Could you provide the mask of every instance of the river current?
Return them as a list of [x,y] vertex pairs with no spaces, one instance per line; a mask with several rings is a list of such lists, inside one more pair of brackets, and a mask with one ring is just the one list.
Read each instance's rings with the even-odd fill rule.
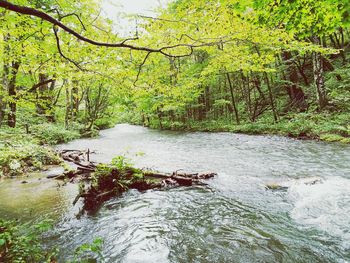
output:
[[[193,133],[158,131],[136,126],[123,124],[102,132],[99,138],[78,140],[58,147],[66,149],[89,149],[97,152],[90,157],[95,161],[107,162],[117,155],[123,154],[133,159],[135,166],[150,168],[165,172],[170,172],[181,169],[188,171],[211,171],[219,173],[217,177],[208,181],[208,187],[179,188],[163,190],[152,190],[142,193],[133,190],[127,192],[121,197],[110,200],[94,215],[84,216],[79,219],[75,218],[76,208],[70,204],[72,194],[63,195],[70,205],[61,205],[65,209],[56,210],[57,225],[50,235],[50,245],[61,247],[60,260],[63,262],[70,258],[76,247],[99,237],[104,238],[103,253],[106,262],[289,262],[350,262],[350,145],[330,144],[312,141],[301,141],[275,136],[254,136],[226,133]],[[266,190],[265,186],[270,183],[287,185],[288,189],[284,191],[276,191]],[[304,184],[305,180],[312,177],[319,179],[322,183]],[[0,204],[0,211],[6,209]]]

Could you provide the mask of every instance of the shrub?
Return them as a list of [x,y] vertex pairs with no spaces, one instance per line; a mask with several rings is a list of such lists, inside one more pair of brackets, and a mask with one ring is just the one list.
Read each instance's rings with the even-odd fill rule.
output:
[[52,145],[62,143],[64,143],[81,137],[79,131],[75,130],[68,130],[64,128],[64,127],[60,125],[55,125],[50,123],[46,123],[44,124],[36,125],[32,127],[32,132],[35,137],[39,139],[42,144],[48,144]]
[[109,118],[100,118],[102,119],[98,119],[95,121],[95,125],[99,130],[111,128],[116,124]]
[[40,146],[31,142],[25,141],[20,144],[15,145],[15,144],[8,145],[1,147],[0,152],[0,175],[10,176],[14,176],[21,175],[26,172],[30,170],[38,169],[42,168],[42,165],[58,164],[62,161],[53,150],[47,147]]
[[51,224],[49,221],[45,221],[39,224],[29,225],[30,224],[20,225],[16,222],[11,222],[0,219],[0,262],[26,263],[37,262],[49,262],[50,258],[54,256],[53,253],[49,253],[43,250],[41,246],[41,234],[47,231],[51,228]]

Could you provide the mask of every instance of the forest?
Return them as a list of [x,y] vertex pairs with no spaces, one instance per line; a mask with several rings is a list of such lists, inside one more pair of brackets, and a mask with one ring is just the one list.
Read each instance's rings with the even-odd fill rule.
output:
[[[129,15],[128,19],[136,22],[132,33],[119,32],[117,23],[101,14],[103,0],[0,0],[0,178],[15,177],[51,165],[63,163],[53,146],[83,138],[96,138],[101,131],[124,122],[159,130],[190,132],[231,132],[235,134],[276,135],[298,139],[339,143],[350,144],[350,1],[338,0],[210,0],[173,0],[166,7],[157,9],[157,16]],[[0,216],[0,259],[14,260],[17,251],[8,252],[11,246],[8,236],[14,226]],[[126,160],[120,157],[114,163],[118,169],[127,168]],[[99,251],[99,240],[83,248],[94,252]],[[29,250],[31,237],[26,242],[16,240]],[[40,245],[31,248],[40,256],[29,262],[36,262],[43,253],[35,251]],[[139,177],[140,170],[133,170],[133,174]],[[100,173],[106,174],[105,166]]]

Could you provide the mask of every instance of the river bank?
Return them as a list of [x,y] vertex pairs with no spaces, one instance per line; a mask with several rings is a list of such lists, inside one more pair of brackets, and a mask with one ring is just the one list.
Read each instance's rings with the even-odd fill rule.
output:
[[[58,143],[65,143],[79,138],[94,137],[98,135],[98,130],[86,131],[82,125],[71,125],[70,130],[59,124],[36,124],[30,127],[26,125],[18,128],[1,128],[0,133],[0,199],[2,200],[0,210],[0,262],[56,262],[58,247],[46,247],[46,234],[53,228],[60,216],[69,210],[73,214],[77,214],[78,210],[72,208],[72,202],[79,193],[78,184],[70,184],[65,181],[58,181],[51,179],[72,168],[67,166],[54,148]],[[69,262],[80,262],[87,254],[98,256],[99,248],[103,242],[99,239],[95,239],[91,242],[75,248],[75,253]]]
[[20,176],[35,171],[39,171],[46,165],[58,165],[63,164],[63,161],[54,150],[52,146],[62,143],[66,143],[75,139],[98,136],[99,132],[98,130],[88,131],[85,130],[83,125],[72,125],[70,129],[66,129],[61,124],[48,123],[44,124],[38,124],[29,127],[25,126],[17,128],[0,128],[0,177],[7,176]]
[[197,121],[188,121],[184,122],[178,121],[172,121],[165,119],[161,121],[151,118],[149,122],[143,122],[136,120],[133,124],[144,125],[151,128],[157,129],[178,131],[199,132],[229,132],[242,134],[259,135],[276,135],[304,140],[312,140],[330,142],[337,142],[350,144],[350,113],[344,112],[342,113],[322,113],[316,114],[300,113],[281,117],[278,122],[273,122],[272,118],[264,118],[260,119],[255,122],[249,122],[238,124],[234,123],[234,121],[225,119]]
[[[313,114],[301,113],[281,117],[279,121],[275,123],[269,118],[266,119],[262,118],[255,122],[251,123],[234,124],[231,120],[224,119],[220,120],[194,121],[188,121],[184,122],[176,121],[151,119],[147,122],[143,123],[134,118],[128,118],[128,121],[132,120],[134,124],[147,126],[154,129],[165,130],[193,132],[229,132],[241,134],[258,135],[276,135],[304,140],[312,140],[330,142],[338,142],[346,144],[350,144],[350,113],[344,112],[342,113],[325,113]],[[72,125],[69,131],[62,126],[55,124],[43,124],[41,125],[35,125],[26,132],[25,127],[14,129],[4,129],[0,130],[0,176],[8,176],[22,174],[35,170],[40,170],[43,165],[61,164],[61,160],[49,146],[61,143],[66,143],[73,140],[86,137],[94,137],[98,135],[98,129],[87,133],[80,124]],[[101,128],[112,128],[108,126]]]

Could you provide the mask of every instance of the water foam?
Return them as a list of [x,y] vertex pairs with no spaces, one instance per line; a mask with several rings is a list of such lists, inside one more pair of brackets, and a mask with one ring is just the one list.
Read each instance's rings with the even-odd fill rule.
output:
[[343,248],[346,250],[350,248],[350,180],[342,177],[332,177],[324,179],[321,184],[307,185],[301,181],[293,183],[290,187],[287,194],[293,203],[294,207],[290,214],[295,221],[305,226],[314,227],[319,230],[323,231],[340,240]]

